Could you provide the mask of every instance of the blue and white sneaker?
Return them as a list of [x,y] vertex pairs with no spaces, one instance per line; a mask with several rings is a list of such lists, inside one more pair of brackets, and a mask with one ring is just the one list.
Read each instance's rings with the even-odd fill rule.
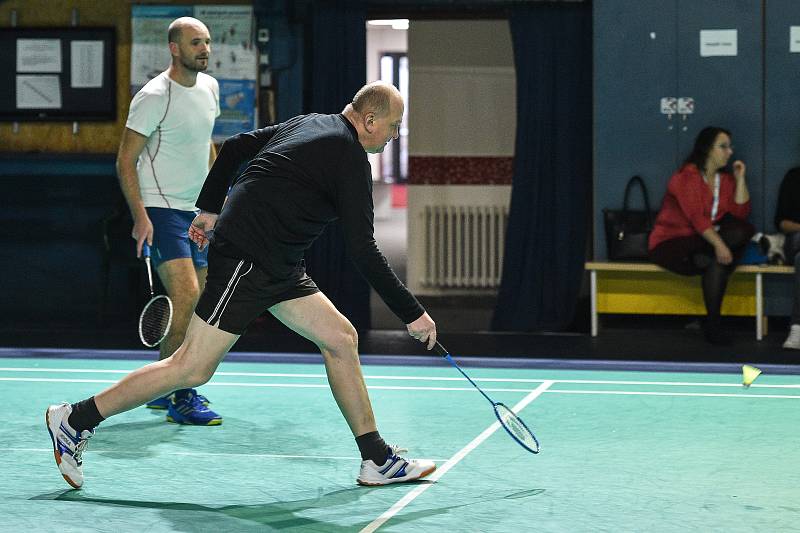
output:
[[172,398],[168,407],[167,418],[167,422],[189,425],[213,426],[222,424],[222,417],[207,407],[203,402],[195,389],[188,389],[184,391],[178,391]]
[[170,404],[171,394],[158,398],[154,399],[146,404],[146,408],[157,410],[167,410]]
[[[147,403],[146,406],[147,408],[157,410],[167,410],[169,406],[171,400],[172,394],[169,394],[162,397],[153,400]],[[207,406],[211,403],[203,394],[198,394],[197,396],[198,400],[204,405]]]
[[94,435],[94,431],[84,430],[79,434],[68,424],[68,418],[72,411],[71,404],[63,403],[59,405],[51,405],[46,411],[46,425],[52,441],[55,460],[64,479],[74,488],[80,489],[84,481],[82,469],[82,455],[88,444],[88,440]]
[[371,460],[362,461],[357,483],[361,485],[372,486],[385,485],[394,483],[411,481],[423,478],[435,471],[436,467],[434,461],[419,459],[405,459],[398,454],[409,451],[394,445],[390,445],[389,454],[385,463],[379,467]]

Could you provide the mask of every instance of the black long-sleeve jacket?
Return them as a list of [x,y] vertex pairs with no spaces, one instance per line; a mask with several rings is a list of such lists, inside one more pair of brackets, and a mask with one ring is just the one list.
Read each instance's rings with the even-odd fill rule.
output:
[[[296,117],[280,124],[237,135],[225,141],[196,202],[198,208],[213,213],[220,213],[215,229],[214,245],[222,252],[252,261],[276,280],[284,280],[296,275],[306,250],[330,222],[338,219],[343,229],[347,254],[393,312],[406,324],[420,317],[425,310],[396,276],[375,242],[373,220],[372,181],[369,163],[355,129],[343,115],[310,114]],[[230,187],[240,168],[246,163],[246,168]]]

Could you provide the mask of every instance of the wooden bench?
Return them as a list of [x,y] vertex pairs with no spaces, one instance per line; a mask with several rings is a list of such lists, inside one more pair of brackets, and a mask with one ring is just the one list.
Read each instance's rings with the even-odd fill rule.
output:
[[[598,336],[598,313],[659,314],[705,315],[699,276],[680,276],[651,263],[592,261],[585,264],[585,269],[590,272],[591,336]],[[766,330],[763,303],[763,274],[794,274],[793,266],[753,265],[739,265],[729,281],[723,302],[722,315],[755,316],[756,324],[756,339],[761,340]]]

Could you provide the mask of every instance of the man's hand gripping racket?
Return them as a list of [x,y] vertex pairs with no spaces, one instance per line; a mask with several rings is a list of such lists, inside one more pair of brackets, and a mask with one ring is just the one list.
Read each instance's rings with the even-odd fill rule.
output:
[[218,215],[210,212],[200,211],[193,220],[188,230],[189,238],[198,245],[198,248],[202,251],[209,243],[210,238],[216,223]]
[[447,350],[437,341],[435,347],[436,352],[443,357],[465,377],[492,405],[496,416],[499,422],[512,438],[525,449],[535,454],[539,453],[540,449],[539,443],[533,433],[523,421],[508,407],[502,403],[493,401],[455,362]]

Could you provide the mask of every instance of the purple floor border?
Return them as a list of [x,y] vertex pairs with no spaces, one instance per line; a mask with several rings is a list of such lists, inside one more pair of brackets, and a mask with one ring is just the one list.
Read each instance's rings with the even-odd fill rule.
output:
[[[741,363],[681,362],[617,360],[600,360],[484,357],[460,357],[456,359],[463,367],[592,370],[638,371],[663,372],[690,372],[737,373],[741,371]],[[156,359],[156,352],[144,350],[59,349],[53,348],[0,348],[0,358],[98,359],[117,360],[134,360],[151,361]],[[320,355],[292,353],[231,352],[225,357],[225,362],[317,364],[323,362]],[[442,366],[444,363],[441,357],[435,356],[360,355],[362,364],[367,365],[402,366],[406,365],[421,366]],[[764,364],[758,366],[762,371],[773,374],[800,374],[800,365],[791,365]]]

